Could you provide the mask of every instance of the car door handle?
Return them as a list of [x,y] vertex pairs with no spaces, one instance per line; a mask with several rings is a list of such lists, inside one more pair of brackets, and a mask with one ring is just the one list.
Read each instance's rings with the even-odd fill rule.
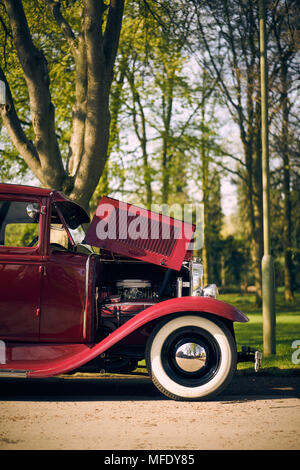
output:
[[38,269],[38,270],[41,275],[41,276],[45,276],[46,274],[46,269],[44,265],[40,265]]

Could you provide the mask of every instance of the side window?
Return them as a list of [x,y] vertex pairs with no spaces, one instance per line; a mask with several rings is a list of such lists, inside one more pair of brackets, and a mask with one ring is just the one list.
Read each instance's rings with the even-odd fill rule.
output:
[[0,246],[17,247],[32,247],[38,245],[39,235],[39,226],[40,204],[32,201],[9,201],[5,200],[0,202]]

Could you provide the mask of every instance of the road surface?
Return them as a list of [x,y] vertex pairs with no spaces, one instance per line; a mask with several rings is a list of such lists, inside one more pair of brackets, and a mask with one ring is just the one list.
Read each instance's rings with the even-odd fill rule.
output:
[[264,376],[259,374],[246,376],[235,376],[228,388],[212,401],[194,402],[179,402],[168,400],[155,389],[148,377],[128,376],[121,378],[117,376],[94,379],[83,377],[66,377],[27,381],[23,379],[0,379],[0,449],[53,450],[96,450],[200,450],[300,450],[300,376]]

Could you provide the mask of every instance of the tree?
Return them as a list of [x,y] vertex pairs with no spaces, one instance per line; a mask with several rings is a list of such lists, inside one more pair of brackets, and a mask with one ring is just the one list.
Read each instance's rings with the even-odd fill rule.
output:
[[247,218],[245,217],[245,224],[249,221],[251,232],[253,268],[255,279],[257,302],[261,304],[261,262],[262,253],[261,161],[260,117],[259,70],[258,25],[258,14],[257,5],[252,2],[238,2],[234,0],[210,1],[204,4],[199,0],[194,0],[196,16],[196,34],[200,42],[208,73],[214,77],[223,96],[223,102],[226,106],[233,120],[238,126],[244,154],[244,158],[239,161],[247,189]]
[[[251,255],[255,280],[257,303],[261,304],[261,270],[262,246],[262,206],[261,137],[259,65],[259,26],[258,2],[229,0],[213,0],[209,1],[193,0],[195,19],[190,48],[198,57],[200,62],[206,64],[206,70],[216,81],[223,98],[223,102],[239,130],[243,153],[241,159],[234,155],[234,161],[238,163],[235,172],[241,184],[245,185],[246,196],[242,216],[242,222],[247,230],[249,226],[249,239],[251,243]],[[289,67],[286,77],[290,76],[292,60],[295,56],[297,9],[294,0],[287,1],[275,0],[268,3],[268,14],[269,78],[270,101],[269,106],[269,124],[271,125],[281,109],[281,135],[288,132],[287,109],[284,105],[286,93],[279,91],[284,89],[284,61],[288,61]],[[287,149],[287,139],[283,137],[282,157],[285,156],[285,174],[283,183],[286,203],[285,212],[286,216],[285,223],[285,247],[290,245],[289,211]],[[290,249],[286,248],[286,266],[290,265],[289,258]],[[282,103],[278,107],[278,100]]]
[[292,223],[291,212],[292,208],[291,195],[291,163],[289,147],[290,147],[290,117],[293,106],[289,97],[293,91],[293,83],[297,81],[297,67],[295,59],[299,50],[299,43],[297,46],[297,17],[299,19],[297,4],[294,0],[289,0],[284,2],[278,1],[273,3],[271,10],[272,20],[272,35],[273,39],[271,43],[273,54],[278,65],[278,82],[276,91],[279,96],[279,122],[274,122],[275,130],[273,140],[276,153],[280,155],[282,162],[282,191],[284,198],[283,216],[282,220],[283,224],[284,279],[285,293],[285,301],[294,301],[293,288],[292,234]]
[[[107,158],[110,119],[109,98],[123,15],[124,0],[112,0],[108,3],[98,0],[69,1],[37,0],[33,17],[28,14],[34,8],[30,1],[4,0],[5,12],[1,22],[12,39],[18,63],[21,67],[29,99],[30,113],[30,132],[25,132],[14,103],[18,91],[10,81],[13,64],[5,63],[5,56],[0,69],[0,79],[5,81],[7,89],[7,106],[1,109],[2,120],[15,147],[28,166],[44,186],[62,190],[86,209],[103,171]],[[40,34],[39,25],[40,13],[46,5],[54,18],[47,17],[48,23],[61,41],[53,43],[52,58],[60,54],[60,45],[70,58],[70,68],[67,74],[73,75],[74,91],[74,103],[72,109],[72,130],[70,130],[69,151],[67,158],[63,158],[57,133],[52,92],[55,86],[50,79],[50,73],[53,63],[46,58],[48,45],[38,44],[35,36]],[[33,141],[28,135],[33,135]]]
[[[150,208],[152,203],[171,204],[176,192],[176,202],[184,203],[187,199],[186,182],[187,153],[190,146],[189,133],[197,118],[197,111],[201,108],[197,96],[197,87],[187,76],[186,62],[187,58],[183,50],[185,39],[182,35],[175,37],[168,24],[165,10],[154,1],[148,1],[139,7],[138,2],[128,2],[123,22],[124,26],[120,41],[119,54],[117,59],[118,69],[122,63],[126,63],[124,70],[125,79],[122,88],[119,120],[120,140],[123,144],[112,157],[111,164],[119,157],[118,153],[124,153],[123,161],[126,169],[126,188],[115,187],[115,189],[136,194],[146,207]],[[125,135],[129,145],[124,144]],[[167,6],[167,2],[162,2]]]

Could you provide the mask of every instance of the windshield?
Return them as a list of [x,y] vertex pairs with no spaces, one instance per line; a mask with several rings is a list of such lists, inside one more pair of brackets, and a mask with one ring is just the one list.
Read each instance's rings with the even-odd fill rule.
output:
[[81,225],[90,222],[89,216],[87,214],[81,207],[74,203],[70,201],[65,201],[61,202],[56,202],[54,205],[54,210],[53,215],[55,216],[57,206],[58,210],[62,215],[69,229],[73,230],[77,228]]
[[89,221],[88,217],[81,208],[72,203],[66,202],[68,203],[62,202],[64,203],[56,203],[52,206],[51,217],[51,227],[54,224],[62,224],[62,228],[68,233],[68,238],[72,245],[84,245],[89,251],[93,251],[91,247],[85,243],[85,230],[82,224]]
[[85,239],[85,231],[83,226],[81,225],[74,229],[68,228],[70,227],[67,228],[70,234],[75,245],[84,245],[88,250],[89,251],[93,252],[93,248],[89,245],[86,244]]
[[73,229],[72,230],[69,226],[68,229],[75,244],[85,244],[84,241],[85,237],[85,233],[84,229],[82,225],[79,225],[77,228]]

